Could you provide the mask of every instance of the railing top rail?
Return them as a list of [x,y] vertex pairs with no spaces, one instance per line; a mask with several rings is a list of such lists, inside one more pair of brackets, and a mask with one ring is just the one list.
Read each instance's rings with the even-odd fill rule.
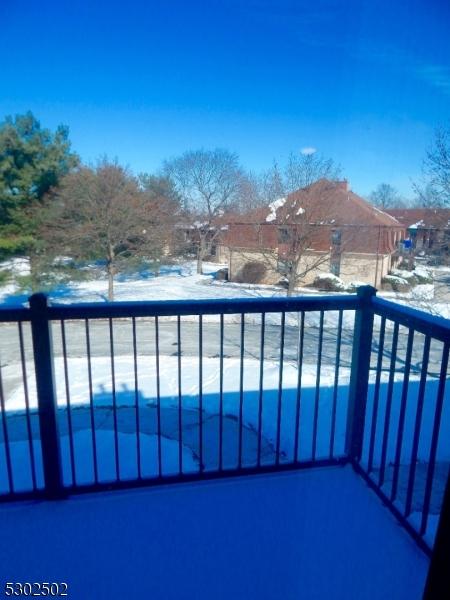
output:
[[272,312],[289,312],[323,310],[353,310],[359,308],[361,300],[357,295],[346,295],[328,296],[316,295],[311,297],[307,296],[272,298],[218,299],[163,301],[145,301],[104,303],[82,303],[71,305],[50,304],[48,308],[48,315],[50,319],[118,318],[164,316],[231,314]]
[[13,307],[15,308],[7,307],[0,307],[0,322],[19,322],[30,321],[31,317],[30,309],[27,307]]
[[429,314],[421,310],[416,309],[377,297],[373,297],[371,301],[375,314],[397,322],[401,325],[411,328],[423,334],[447,343],[450,343],[450,320],[446,319],[442,317]]
[[[309,311],[354,310],[361,308],[364,298],[355,294],[326,296],[322,295],[266,298],[247,298],[157,301],[144,301],[101,303],[51,304],[47,308],[48,317],[53,320],[62,319],[89,319],[169,316],[206,315]],[[444,342],[450,342],[450,320],[416,309],[374,296],[370,301],[375,314],[397,322],[401,325],[412,328],[421,333]],[[19,322],[30,321],[31,313],[28,307],[0,307],[0,322]]]

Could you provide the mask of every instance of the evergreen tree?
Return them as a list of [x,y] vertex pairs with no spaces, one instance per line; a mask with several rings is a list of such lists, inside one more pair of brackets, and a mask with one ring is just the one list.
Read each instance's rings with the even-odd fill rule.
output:
[[77,155],[71,152],[67,127],[60,125],[53,134],[49,129],[41,128],[40,123],[30,111],[24,115],[8,116],[0,125],[0,258],[22,253],[32,253],[38,246],[35,221],[33,217],[34,209],[50,189],[58,184],[60,178],[78,165],[79,160]]

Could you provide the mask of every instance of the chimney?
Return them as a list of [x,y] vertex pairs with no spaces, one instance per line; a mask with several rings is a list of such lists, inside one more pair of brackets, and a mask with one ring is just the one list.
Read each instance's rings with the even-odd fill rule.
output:
[[338,182],[337,183],[338,188],[343,190],[344,191],[348,192],[349,190],[349,185],[347,180],[343,180]]

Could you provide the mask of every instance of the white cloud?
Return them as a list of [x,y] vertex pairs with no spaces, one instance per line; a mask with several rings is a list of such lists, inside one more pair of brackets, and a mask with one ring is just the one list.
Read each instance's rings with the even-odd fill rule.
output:
[[316,148],[312,147],[305,147],[301,149],[301,154],[304,155],[310,155],[314,154],[317,150]]
[[417,68],[417,72],[419,76],[420,76],[432,85],[439,88],[446,93],[450,93],[450,69],[446,67],[440,65],[432,64],[427,64],[421,66]]

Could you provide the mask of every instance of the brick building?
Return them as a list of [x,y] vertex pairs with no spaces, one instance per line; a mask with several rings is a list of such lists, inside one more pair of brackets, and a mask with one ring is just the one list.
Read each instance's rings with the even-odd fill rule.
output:
[[274,202],[266,208],[257,209],[244,215],[229,217],[227,230],[223,232],[218,250],[219,261],[228,262],[230,280],[239,280],[243,268],[250,263],[259,264],[264,268],[264,281],[268,283],[279,281],[287,263],[294,260],[299,278],[299,284],[310,284],[320,272],[333,272],[346,282],[357,281],[379,286],[382,278],[396,263],[398,242],[404,238],[405,228],[392,216],[374,207],[350,190],[347,181],[333,182],[323,179],[311,185]]

